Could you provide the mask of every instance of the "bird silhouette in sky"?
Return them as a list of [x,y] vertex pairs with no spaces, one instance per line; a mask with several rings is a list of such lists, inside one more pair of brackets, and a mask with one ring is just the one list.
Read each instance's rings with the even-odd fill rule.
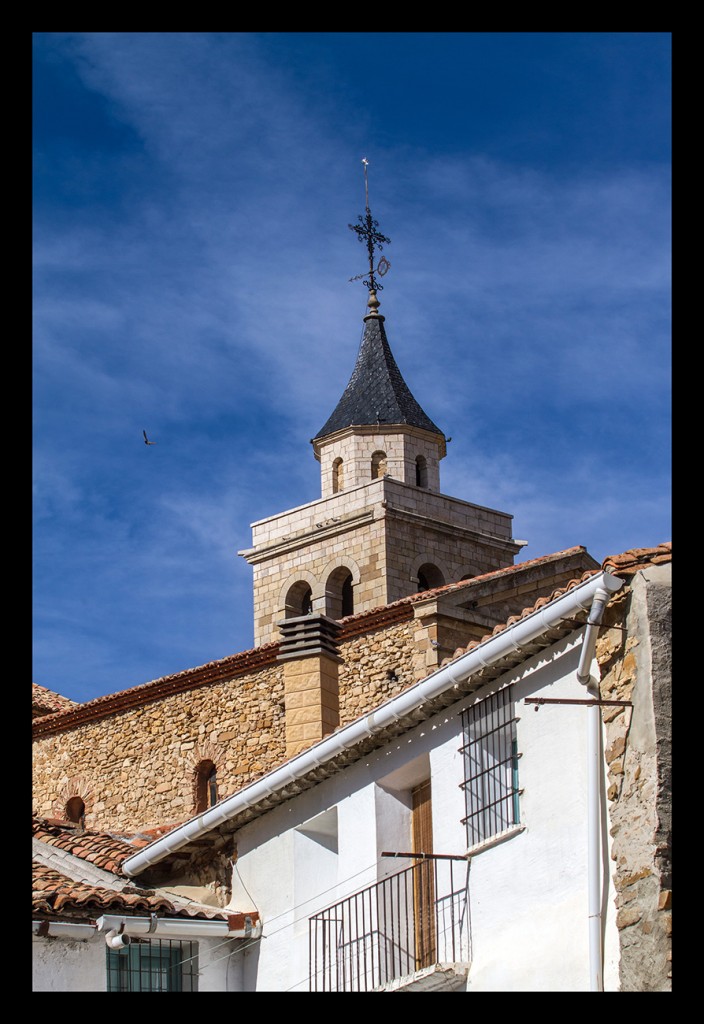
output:
[[146,445],[151,445],[156,444],[156,442],[150,441],[148,438],[145,430],[143,430],[144,441]]

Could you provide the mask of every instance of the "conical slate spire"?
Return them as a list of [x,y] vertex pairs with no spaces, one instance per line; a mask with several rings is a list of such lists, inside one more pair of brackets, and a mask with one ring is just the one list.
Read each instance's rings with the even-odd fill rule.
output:
[[336,408],[314,440],[350,426],[385,424],[403,424],[420,428],[438,434],[444,438],[444,434],[425,413],[413,396],[403,378],[391,351],[384,328],[384,317],[371,314],[365,317],[365,327],[355,367],[348,384]]

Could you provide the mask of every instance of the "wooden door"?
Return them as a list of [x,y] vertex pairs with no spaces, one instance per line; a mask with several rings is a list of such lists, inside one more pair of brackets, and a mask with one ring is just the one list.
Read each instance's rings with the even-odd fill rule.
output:
[[[436,942],[434,868],[434,860],[418,858],[414,872],[415,955],[417,970],[430,966],[437,961]],[[412,790],[412,835],[414,852],[428,854],[433,852],[431,797],[431,787],[429,779]]]

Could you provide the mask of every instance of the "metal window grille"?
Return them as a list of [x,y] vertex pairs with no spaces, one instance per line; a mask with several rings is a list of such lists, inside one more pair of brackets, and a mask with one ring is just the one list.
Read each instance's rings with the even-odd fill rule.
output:
[[512,695],[513,687],[509,686],[464,710],[462,714],[464,743],[461,749],[464,757],[465,773],[464,787],[466,816],[462,821],[466,826],[468,847],[487,840],[520,822],[518,767],[515,708]]
[[198,966],[197,959],[198,943],[167,940],[142,941],[133,939],[131,943],[119,950],[107,948],[107,991],[135,991],[172,992],[197,991]]

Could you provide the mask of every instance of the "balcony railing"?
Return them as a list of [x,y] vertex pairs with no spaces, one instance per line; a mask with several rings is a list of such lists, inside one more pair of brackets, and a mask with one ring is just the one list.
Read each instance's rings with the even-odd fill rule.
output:
[[438,963],[468,962],[470,958],[468,907],[468,862],[463,858],[424,855],[423,860],[325,909],[309,919],[309,990],[314,991],[371,991]]

